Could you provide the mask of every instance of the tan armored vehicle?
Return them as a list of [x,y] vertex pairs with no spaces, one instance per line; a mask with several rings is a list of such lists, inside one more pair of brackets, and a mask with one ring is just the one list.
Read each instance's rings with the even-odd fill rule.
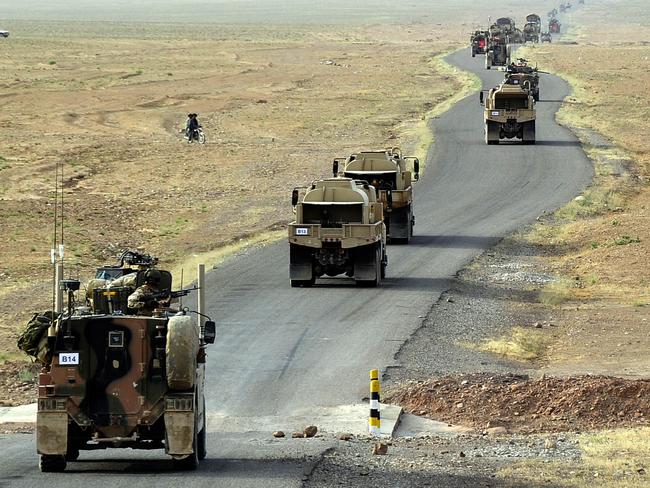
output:
[[377,286],[384,277],[387,265],[386,244],[386,227],[383,220],[383,205],[377,198],[375,189],[366,182],[347,178],[338,177],[316,181],[306,188],[294,188],[292,198],[296,219],[288,227],[288,237],[290,248],[290,281],[292,287],[312,286],[318,277],[343,275],[353,278],[359,286]]
[[[149,259],[136,264],[132,261],[129,266],[122,265],[100,268],[97,274],[103,276],[90,282],[86,302],[76,302],[75,293],[80,287],[80,281],[64,279],[61,283],[68,293],[68,308],[45,327],[37,355],[43,365],[39,378],[36,441],[41,470],[45,472],[64,471],[68,462],[77,460],[81,451],[112,448],[164,449],[178,469],[195,469],[206,454],[206,425],[204,390],[206,345],[215,342],[215,323],[209,320],[202,325],[185,309],[174,308],[170,302],[188,291],[171,292],[172,277],[169,272],[155,268]],[[147,287],[161,291],[149,295],[134,293]],[[134,295],[140,300],[137,309],[132,308]]]
[[[419,159],[412,157],[404,158],[399,148],[393,148],[385,151],[367,152],[360,152],[352,155],[345,159],[335,159],[333,167],[334,176],[342,176],[367,182],[375,188],[379,200],[383,206],[384,218],[389,242],[396,243],[408,243],[413,234],[415,220],[413,202],[413,193],[412,182],[419,180]],[[413,160],[414,172],[407,170],[407,160]]]
[[485,141],[488,145],[499,144],[500,139],[510,139],[519,138],[523,144],[535,144],[535,121],[536,115],[534,98],[531,92],[518,85],[513,85],[505,83],[488,91],[487,99],[484,99],[484,92],[480,91],[480,102],[485,105],[484,113],[485,123]]

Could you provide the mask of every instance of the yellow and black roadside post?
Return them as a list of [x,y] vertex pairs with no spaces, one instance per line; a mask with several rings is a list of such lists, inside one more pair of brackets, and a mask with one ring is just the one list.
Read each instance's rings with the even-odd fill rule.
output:
[[377,368],[370,371],[370,406],[369,429],[370,436],[380,436],[381,431],[380,412],[380,391],[379,372]]

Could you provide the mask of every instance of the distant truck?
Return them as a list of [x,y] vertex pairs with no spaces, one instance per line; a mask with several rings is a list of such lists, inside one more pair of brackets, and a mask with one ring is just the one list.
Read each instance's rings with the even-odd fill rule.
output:
[[558,19],[554,17],[554,18],[550,19],[549,22],[549,33],[556,33],[556,34],[561,32],[561,25]]
[[10,33],[8,32],[10,31],[0,30],[0,37],[6,38],[9,37]]
[[488,46],[489,36],[489,31],[482,31],[476,30],[472,35],[470,39],[470,45],[473,58],[478,54],[485,54]]
[[520,86],[503,83],[499,86],[490,90],[484,100],[484,91],[480,91],[480,103],[484,104],[485,136],[485,141],[487,145],[499,144],[501,139],[510,139],[519,138],[523,144],[535,144],[535,124],[536,114],[534,98],[531,93]]
[[316,279],[325,276],[334,277],[342,274],[355,280],[357,285],[376,287],[385,276],[388,262],[386,251],[387,234],[383,218],[383,205],[377,198],[375,188],[366,182],[349,178],[338,177],[315,181],[308,188],[293,188],[292,203],[296,217],[288,226],[290,285],[294,287],[311,287]]
[[526,23],[523,30],[524,34],[524,42],[530,42],[539,43],[540,39],[541,25],[541,19],[539,15],[535,14],[529,14],[526,18]]
[[[419,180],[419,159],[403,157],[400,148],[392,148],[387,150],[374,152],[370,151],[353,154],[347,158],[334,160],[333,171],[335,176],[340,176],[365,181],[375,188],[379,200],[383,206],[384,218],[389,242],[408,243],[413,234],[415,219],[413,201],[413,191],[412,182]],[[407,170],[407,160],[413,160],[414,171]]]
[[552,41],[552,37],[550,32],[545,32],[547,33],[541,33],[540,38],[540,42],[542,43],[546,42],[551,43]]
[[489,70],[493,66],[506,66],[510,63],[511,57],[511,49],[507,42],[506,38],[502,37],[492,37],[488,50],[485,56],[485,68]]

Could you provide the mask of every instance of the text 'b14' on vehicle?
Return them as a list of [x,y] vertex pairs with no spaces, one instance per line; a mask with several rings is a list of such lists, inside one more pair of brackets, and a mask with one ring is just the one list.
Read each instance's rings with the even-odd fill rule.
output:
[[168,271],[155,268],[155,260],[125,261],[119,265],[98,268],[97,277],[88,284],[86,299],[78,304],[76,295],[81,283],[76,280],[63,280],[60,285],[68,291],[68,311],[48,315],[54,319],[44,325],[42,340],[37,337],[35,343],[43,345],[33,350],[43,365],[39,378],[36,438],[41,470],[45,472],[64,471],[68,462],[77,460],[80,451],[113,448],[164,449],[178,469],[195,469],[206,454],[206,422],[204,393],[206,346],[214,341],[216,333],[214,321],[202,323],[190,315],[189,309],[176,308],[170,304],[175,298],[186,294],[187,290],[171,292],[172,276]]

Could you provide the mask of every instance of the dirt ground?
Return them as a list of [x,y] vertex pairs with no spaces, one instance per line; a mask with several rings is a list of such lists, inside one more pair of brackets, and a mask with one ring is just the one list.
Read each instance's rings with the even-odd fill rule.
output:
[[545,378],[533,380],[521,375],[493,375],[479,374],[448,377],[405,385],[385,400],[399,404],[411,413],[455,424],[477,428],[479,432],[492,427],[503,427],[506,431],[520,433],[581,431],[617,427],[637,427],[650,425],[650,380],[627,380],[619,378],[592,376],[561,378]]
[[546,264],[562,281],[548,290],[557,297],[550,310],[557,326],[555,343],[548,352],[550,374],[580,374],[589,373],[643,377],[650,375],[650,361],[647,353],[650,343],[650,270],[647,264],[650,253],[650,146],[647,135],[650,88],[647,73],[650,62],[648,15],[645,3],[631,0],[614,13],[607,2],[599,2],[572,15],[570,19],[573,26],[567,36],[578,44],[557,44],[526,48],[525,55],[545,69],[560,73],[572,83],[575,91],[559,115],[559,120],[573,129],[580,137],[596,168],[596,182],[582,196],[550,218],[544,220],[525,238],[541,247]]

